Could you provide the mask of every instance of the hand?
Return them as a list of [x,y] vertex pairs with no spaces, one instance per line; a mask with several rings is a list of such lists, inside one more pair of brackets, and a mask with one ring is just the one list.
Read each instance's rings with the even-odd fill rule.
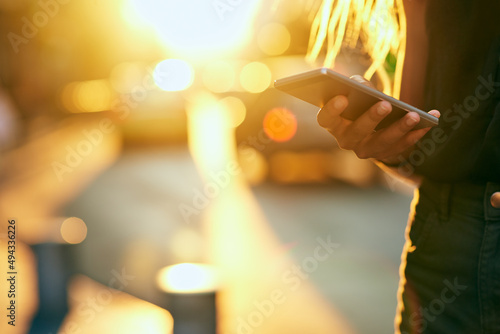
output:
[[[394,164],[402,162],[400,157],[407,158],[413,149],[417,141],[421,139],[430,129],[430,127],[416,130],[412,130],[420,120],[418,113],[410,112],[400,119],[389,126],[374,132],[376,126],[392,111],[392,107],[390,103],[386,101],[381,101],[375,104],[358,118],[354,121],[348,120],[340,116],[349,103],[345,96],[336,96],[327,103],[318,113],[317,118],[319,125],[328,130],[336,139],[341,148],[354,151],[357,156],[362,159],[373,158],[388,164]],[[439,118],[440,113],[436,110],[433,110],[428,113]],[[353,79],[360,81],[359,76]],[[365,85],[367,80],[361,79]]]

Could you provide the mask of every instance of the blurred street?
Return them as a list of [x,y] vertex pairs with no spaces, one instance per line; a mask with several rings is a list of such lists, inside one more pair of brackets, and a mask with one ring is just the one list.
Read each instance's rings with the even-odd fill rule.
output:
[[[11,280],[0,280],[0,307],[9,312],[0,325],[0,332],[8,334],[158,334],[381,334],[393,332],[399,264],[412,189],[387,177],[371,162],[339,148],[334,138],[317,124],[318,108],[272,87],[275,80],[321,67],[329,67],[347,76],[364,73],[377,89],[390,94],[393,82],[397,98],[398,60],[401,56],[398,12],[387,16],[371,1],[363,11],[364,20],[346,20],[363,7],[349,2],[329,13],[330,2],[299,0],[248,1],[164,0],[63,1],[59,0],[0,0],[0,60],[0,257],[5,258],[0,272]],[[382,45],[365,40],[367,30],[396,40]]]
[[[276,238],[283,252],[299,265],[312,256],[319,238],[329,238],[339,246],[333,254],[310,271],[304,281],[313,287],[304,294],[316,296],[337,312],[337,316],[348,324],[355,334],[390,333],[395,309],[399,259],[402,246],[406,219],[411,199],[409,195],[391,191],[379,185],[367,188],[358,188],[342,183],[319,185],[279,185],[266,183],[253,188],[252,192],[268,224],[269,230]],[[203,247],[198,244],[206,232],[199,217],[187,224],[177,210],[180,203],[189,203],[192,197],[192,189],[200,188],[202,184],[188,152],[181,149],[154,149],[152,150],[127,152],[110,168],[98,177],[66,210],[66,215],[81,217],[88,225],[87,240],[78,246],[78,267],[85,274],[106,284],[112,276],[111,271],[125,266],[126,273],[136,277],[125,290],[142,298],[155,302],[158,298],[153,279],[155,270],[161,266],[177,262],[182,253],[189,260],[204,260]],[[304,318],[311,324],[321,320],[321,314],[309,314],[314,305],[302,304],[293,295],[305,288],[291,292],[288,301],[275,307],[285,312],[275,312],[280,316],[270,316],[253,333],[291,333],[317,333],[292,325]],[[252,283],[266,293],[283,284],[283,272],[278,272],[265,279],[269,273],[263,273]],[[329,328],[324,333],[342,332]],[[268,261],[273,261],[271,253]]]

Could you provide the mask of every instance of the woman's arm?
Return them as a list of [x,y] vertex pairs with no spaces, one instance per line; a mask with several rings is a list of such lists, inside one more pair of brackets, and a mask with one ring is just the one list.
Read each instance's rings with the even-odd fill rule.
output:
[[[404,3],[407,25],[406,37],[407,37],[402,79],[400,99],[409,104],[422,109],[424,105],[426,70],[428,54],[428,41],[426,31],[425,13],[427,0],[405,0]],[[387,173],[396,177],[401,177],[415,184],[420,184],[421,178],[417,175],[403,175],[399,172],[397,167],[391,167],[374,159],[374,163]]]
[[407,36],[405,56],[403,66],[403,72],[400,99],[405,102],[418,108],[423,108],[427,61],[428,53],[428,41],[426,31],[425,16],[427,0],[405,0],[404,5],[407,23],[407,29],[406,34]]

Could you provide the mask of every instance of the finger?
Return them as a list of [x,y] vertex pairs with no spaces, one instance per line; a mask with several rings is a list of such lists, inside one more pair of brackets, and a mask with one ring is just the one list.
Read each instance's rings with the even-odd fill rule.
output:
[[[432,110],[427,113],[439,119],[441,115],[439,111],[437,110]],[[430,130],[432,127],[432,125],[430,125],[424,128]]]
[[402,154],[415,145],[427,132],[431,130],[430,126],[429,128],[424,128],[410,131],[400,140],[398,141],[396,145],[391,145],[390,149],[385,152],[379,152],[378,156],[381,159],[385,159],[397,157],[398,155]]
[[391,104],[386,101],[380,101],[372,106],[372,107],[360,116],[351,124],[349,128],[346,132],[346,139],[355,141],[359,142],[364,138],[372,134],[378,124],[391,112],[392,108]]
[[317,121],[320,126],[324,128],[332,130],[342,124],[346,124],[347,120],[346,120],[339,115],[344,111],[348,104],[348,99],[344,96],[337,96],[332,99],[318,112],[317,117]]
[[[392,124],[386,128],[380,130],[375,133],[374,136],[379,147],[384,147],[389,148],[399,141],[418,124],[420,118],[418,114],[414,112],[410,112],[402,118]],[[384,150],[376,150],[379,151],[386,151]]]
[[439,111],[437,110],[432,110],[428,112],[429,114],[438,118],[440,118],[441,115]]
[[[404,151],[410,147],[413,146],[425,136],[432,128],[433,127],[428,127],[419,129],[415,130],[412,130],[407,133],[404,138],[405,139],[401,141],[401,150]],[[428,113],[438,118],[440,117],[440,113],[436,110],[433,110]]]
[[349,78],[357,82],[369,87],[374,88],[373,84],[360,75],[353,75]]
[[406,136],[408,146],[411,146],[417,143],[425,134],[431,130],[431,128],[421,128],[423,129],[414,130],[409,132]]

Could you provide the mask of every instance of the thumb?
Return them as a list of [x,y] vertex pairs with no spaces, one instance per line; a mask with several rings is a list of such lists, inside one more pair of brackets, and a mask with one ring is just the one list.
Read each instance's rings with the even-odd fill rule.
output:
[[355,81],[371,88],[375,88],[372,83],[364,78],[363,76],[359,75],[353,75],[349,78]]

